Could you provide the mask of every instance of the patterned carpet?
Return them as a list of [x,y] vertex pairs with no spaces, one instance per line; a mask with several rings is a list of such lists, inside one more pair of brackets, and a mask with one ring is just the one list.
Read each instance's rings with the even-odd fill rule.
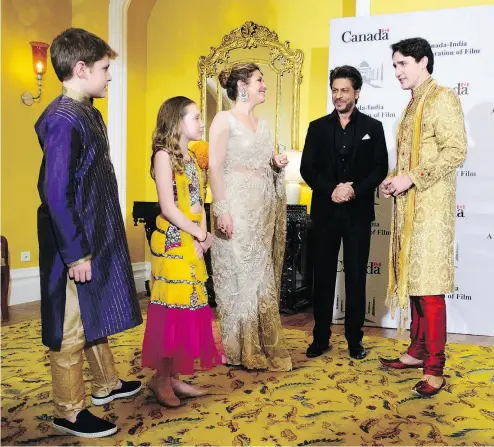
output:
[[[447,388],[434,398],[422,399],[411,394],[410,389],[421,376],[418,370],[388,371],[379,367],[378,355],[394,356],[405,348],[406,342],[378,337],[364,337],[364,343],[369,349],[369,356],[363,361],[352,361],[347,355],[345,339],[334,335],[332,351],[317,359],[308,359],[303,355],[310,337],[302,330],[288,330],[286,334],[296,368],[290,373],[249,372],[224,366],[186,378],[211,393],[206,397],[188,401],[183,407],[174,410],[160,407],[146,388],[133,400],[122,400],[94,409],[95,413],[116,422],[121,429],[113,437],[96,440],[86,440],[58,434],[51,429],[51,390],[47,352],[41,344],[39,322],[31,321],[2,328],[2,400],[1,445],[173,445],[430,445],[494,445],[494,348],[449,344],[447,351]],[[147,381],[152,372],[140,369],[140,346],[144,329],[140,327],[111,338],[111,344],[122,378],[138,377]]]

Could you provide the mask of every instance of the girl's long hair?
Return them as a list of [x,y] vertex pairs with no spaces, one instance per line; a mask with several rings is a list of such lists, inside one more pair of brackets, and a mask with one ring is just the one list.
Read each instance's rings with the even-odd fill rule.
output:
[[171,162],[171,167],[173,172],[184,173],[184,160],[179,143],[181,135],[180,127],[180,123],[187,113],[187,106],[194,103],[191,99],[181,96],[177,96],[166,100],[161,106],[158,113],[156,128],[153,133],[151,162],[150,173],[152,178],[155,179],[154,164],[154,159],[157,152],[163,150],[169,154]]

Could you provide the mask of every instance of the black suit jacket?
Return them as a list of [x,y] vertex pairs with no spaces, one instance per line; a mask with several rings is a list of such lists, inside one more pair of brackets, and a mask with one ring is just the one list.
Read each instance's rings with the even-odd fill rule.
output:
[[330,119],[331,115],[325,116],[310,123],[302,156],[300,172],[303,178],[313,191],[311,209],[311,217],[314,222],[329,223],[335,218],[336,207],[344,207],[351,219],[355,221],[369,222],[375,219],[374,204],[374,191],[386,177],[388,170],[388,156],[383,127],[381,122],[362,113],[357,110],[356,115],[354,144],[348,168],[348,181],[352,181],[355,197],[348,202],[341,204],[334,203],[330,197],[337,185],[337,151],[334,145],[334,127],[338,124],[337,119]]

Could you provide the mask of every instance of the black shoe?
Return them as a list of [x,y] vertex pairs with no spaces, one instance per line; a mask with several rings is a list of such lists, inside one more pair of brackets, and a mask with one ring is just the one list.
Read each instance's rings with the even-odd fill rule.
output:
[[89,438],[96,438],[110,436],[117,432],[117,428],[115,424],[95,416],[86,409],[84,409],[77,414],[76,421],[73,423],[63,418],[53,418],[53,427],[58,431],[80,437]]
[[113,390],[111,393],[104,397],[99,397],[92,395],[91,400],[94,405],[104,405],[116,399],[127,397],[130,397],[136,394],[140,391],[142,387],[142,383],[139,381],[131,381],[127,382],[123,380],[120,380],[122,384],[122,388]]
[[349,356],[355,359],[361,360],[365,358],[367,354],[365,347],[362,344],[362,342],[359,342],[359,344],[350,346],[349,349]]
[[320,356],[325,352],[329,350],[331,348],[330,347],[329,343],[323,344],[314,341],[312,344],[310,344],[306,352],[306,356],[309,358],[312,358]]

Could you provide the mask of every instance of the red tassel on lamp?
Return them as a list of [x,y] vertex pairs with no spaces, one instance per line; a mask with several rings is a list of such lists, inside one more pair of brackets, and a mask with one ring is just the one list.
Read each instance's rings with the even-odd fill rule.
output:
[[33,96],[30,92],[25,92],[20,96],[24,104],[30,106],[41,97],[42,89],[42,82],[43,76],[46,72],[47,64],[47,53],[49,45],[43,42],[32,41],[30,44],[32,48],[32,57],[33,69],[36,75],[38,82],[38,92],[37,96]]

